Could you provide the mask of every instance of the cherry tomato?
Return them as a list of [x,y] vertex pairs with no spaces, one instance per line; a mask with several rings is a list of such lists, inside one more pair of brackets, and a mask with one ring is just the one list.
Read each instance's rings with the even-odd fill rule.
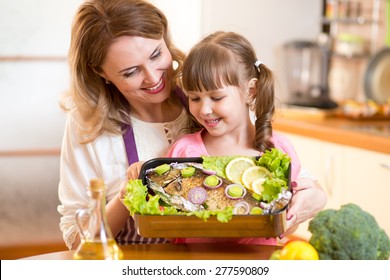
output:
[[289,242],[282,247],[280,254],[280,260],[319,260],[319,256],[318,253],[314,247],[309,243],[305,241],[299,240],[295,240]]

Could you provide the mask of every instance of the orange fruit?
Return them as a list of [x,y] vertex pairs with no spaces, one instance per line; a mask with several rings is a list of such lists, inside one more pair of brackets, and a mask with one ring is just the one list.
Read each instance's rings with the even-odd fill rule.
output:
[[319,256],[317,250],[309,243],[305,241],[299,240],[295,240],[289,242],[285,244],[281,250],[280,255],[280,260],[319,260]]

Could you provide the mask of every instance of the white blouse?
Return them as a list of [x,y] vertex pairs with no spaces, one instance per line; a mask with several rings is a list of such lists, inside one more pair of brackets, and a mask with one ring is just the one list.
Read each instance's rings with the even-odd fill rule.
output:
[[[93,141],[87,144],[80,144],[79,141],[77,116],[73,113],[69,113],[68,116],[61,149],[60,166],[59,198],[61,203],[57,209],[62,216],[60,220],[60,227],[67,247],[70,249],[78,232],[75,220],[75,214],[78,209],[88,207],[89,201],[87,190],[90,179],[95,178],[103,178],[107,186],[107,203],[119,192],[121,184],[127,181],[126,171],[128,167],[128,163],[124,141],[121,135],[115,135],[103,134]],[[164,123],[152,123],[146,122],[133,118],[132,123],[139,160],[144,161],[154,158],[164,156],[171,143],[183,134],[182,128],[186,126],[188,122],[188,114],[184,108],[181,114],[175,121]]]

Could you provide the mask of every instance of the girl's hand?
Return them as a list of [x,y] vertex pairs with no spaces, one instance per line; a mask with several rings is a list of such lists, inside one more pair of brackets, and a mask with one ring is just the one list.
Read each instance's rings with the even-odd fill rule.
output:
[[326,195],[324,191],[317,181],[315,181],[310,178],[299,178],[299,179],[291,183],[292,189],[293,194],[291,203],[289,208],[287,212],[287,230],[285,234],[291,233],[297,228],[299,224],[315,216],[319,212],[323,209],[327,201]]

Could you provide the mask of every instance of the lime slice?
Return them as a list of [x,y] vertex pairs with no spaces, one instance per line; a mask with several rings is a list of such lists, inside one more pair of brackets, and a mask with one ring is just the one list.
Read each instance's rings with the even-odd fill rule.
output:
[[225,171],[226,175],[228,179],[235,183],[241,184],[243,183],[241,179],[244,171],[249,168],[252,167],[256,166],[254,161],[251,159],[243,157],[239,157],[230,161],[227,165]]
[[213,175],[209,176],[205,179],[205,183],[210,186],[216,186],[219,182],[219,180],[217,176]]
[[207,177],[206,177],[203,182],[203,186],[208,189],[213,190],[214,190],[222,186],[222,179],[215,175],[211,175]]
[[256,180],[261,179],[265,179],[272,175],[271,174],[269,170],[267,168],[259,166],[254,166],[245,170],[242,175],[242,181],[244,186],[248,189],[254,191],[252,187],[252,183]]
[[182,177],[186,178],[190,177],[194,175],[196,170],[195,169],[194,167],[190,166],[188,166],[181,170],[181,173]]
[[229,184],[225,189],[225,195],[231,199],[239,199],[245,196],[246,194],[246,188],[239,184]]
[[263,214],[263,209],[257,206],[253,207],[250,211],[250,214],[253,215],[259,215]]
[[243,189],[241,187],[237,186],[233,186],[229,188],[228,193],[230,196],[235,197],[241,197],[243,194]]
[[155,172],[159,175],[161,175],[170,170],[170,165],[168,164],[163,164],[161,165],[160,165],[155,168]]

